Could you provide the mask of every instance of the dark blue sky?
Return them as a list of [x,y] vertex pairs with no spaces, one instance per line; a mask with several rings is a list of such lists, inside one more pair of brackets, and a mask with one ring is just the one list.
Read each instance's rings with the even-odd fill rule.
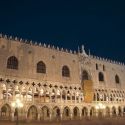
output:
[[45,42],[45,43],[74,50],[77,50],[77,47],[84,44],[87,51],[90,49],[92,54],[117,60],[125,62],[125,0],[122,1],[120,0],[65,0],[10,0],[0,0],[0,31],[4,34],[25,38],[31,40]]

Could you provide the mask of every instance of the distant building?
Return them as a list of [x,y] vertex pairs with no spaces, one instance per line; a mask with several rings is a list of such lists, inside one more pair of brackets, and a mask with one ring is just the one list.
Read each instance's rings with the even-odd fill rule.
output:
[[0,119],[14,120],[16,115],[16,108],[11,105],[16,99],[20,99],[24,106],[20,108],[18,114],[20,120],[53,120],[57,119],[61,120],[74,119],[81,119],[87,117],[108,117],[123,116],[125,112],[125,64],[117,62],[90,55],[87,55],[84,49],[84,45],[78,52],[74,52],[62,49],[56,48],[53,46],[42,44],[34,43],[31,41],[29,42],[21,39],[4,36],[1,35],[0,38]]

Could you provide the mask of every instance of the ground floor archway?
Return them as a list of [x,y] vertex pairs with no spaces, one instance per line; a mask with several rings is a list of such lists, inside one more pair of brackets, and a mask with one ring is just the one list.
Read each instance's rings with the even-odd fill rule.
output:
[[118,110],[118,115],[121,116],[122,116],[122,109],[119,105]]
[[1,109],[1,119],[6,120],[11,120],[11,107],[7,104],[6,104],[2,106]]
[[47,106],[43,106],[40,111],[40,120],[49,120],[50,114],[50,110]]
[[61,112],[59,108],[59,106],[58,108],[57,106],[53,108],[52,115],[54,120],[60,120],[61,118],[60,114],[61,116]]
[[114,107],[112,107],[112,116],[115,117],[116,115],[116,108]]
[[90,110],[90,116],[92,117],[96,117],[96,110],[93,106]]
[[35,106],[31,106],[28,110],[27,116],[28,120],[35,121],[33,120],[37,120],[38,112],[36,107]]
[[105,112],[105,117],[109,117],[110,115],[110,108],[108,107],[106,107]]
[[78,107],[74,107],[73,112],[73,118],[75,119],[79,119],[80,117],[80,112]]
[[88,113],[88,109],[85,107],[83,107],[82,112],[82,117],[87,117]]
[[70,119],[71,112],[69,107],[66,106],[63,111],[63,119],[67,119],[65,120]]

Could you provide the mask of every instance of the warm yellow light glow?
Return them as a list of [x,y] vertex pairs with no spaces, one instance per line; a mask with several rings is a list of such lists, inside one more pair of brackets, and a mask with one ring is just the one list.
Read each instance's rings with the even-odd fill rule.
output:
[[16,99],[14,103],[13,101],[11,105],[12,105],[12,107],[18,108],[22,108],[23,107],[23,103],[18,99]]
[[105,109],[106,107],[104,104],[100,103],[96,105],[95,108],[98,109]]
[[13,108],[14,106],[15,108],[15,103],[14,102],[11,104]]
[[100,106],[96,105],[96,109],[99,109],[99,107]]

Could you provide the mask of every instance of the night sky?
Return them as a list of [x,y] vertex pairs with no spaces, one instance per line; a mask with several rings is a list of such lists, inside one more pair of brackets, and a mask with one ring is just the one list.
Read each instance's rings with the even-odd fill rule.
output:
[[77,50],[78,46],[84,44],[87,52],[90,49],[92,55],[96,55],[114,60],[125,62],[125,0],[121,1],[121,0],[67,0],[0,0],[0,32],[4,34],[15,36],[30,40],[37,41],[73,50]]

